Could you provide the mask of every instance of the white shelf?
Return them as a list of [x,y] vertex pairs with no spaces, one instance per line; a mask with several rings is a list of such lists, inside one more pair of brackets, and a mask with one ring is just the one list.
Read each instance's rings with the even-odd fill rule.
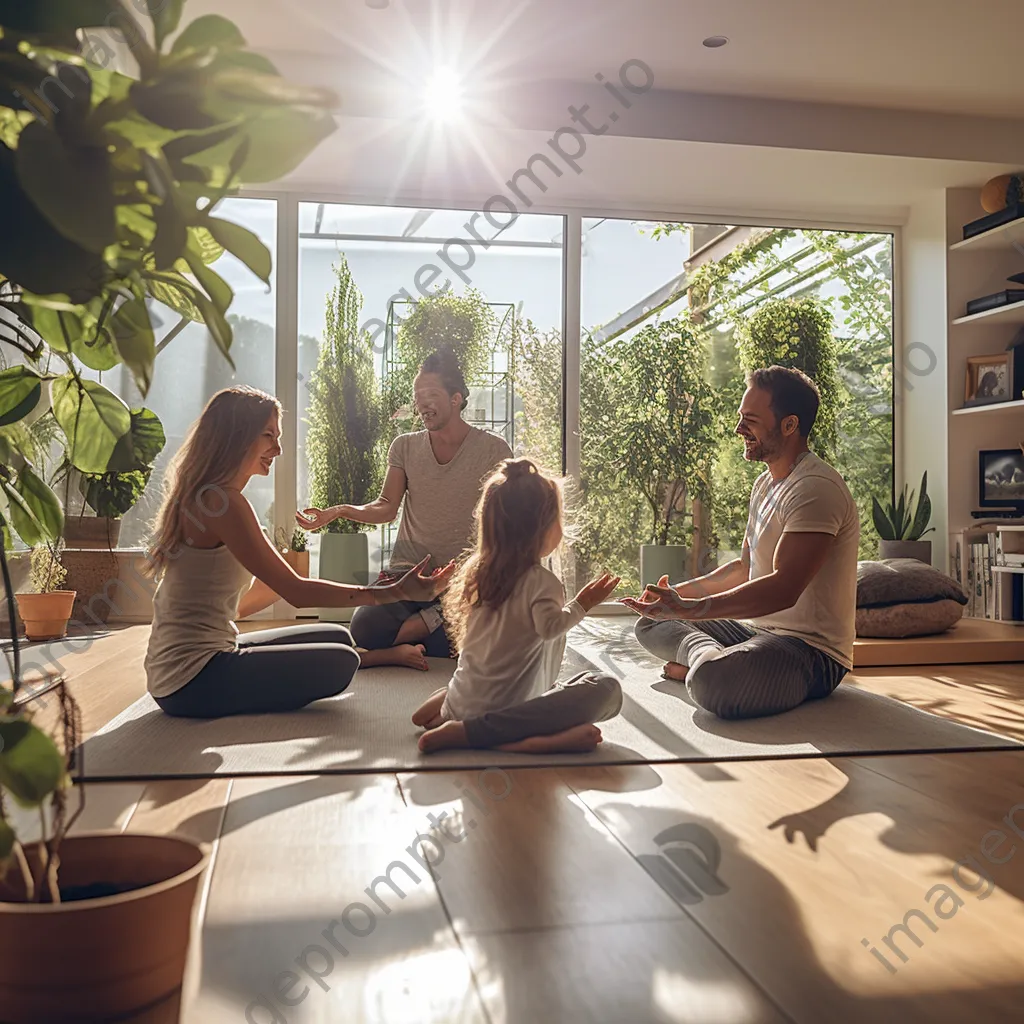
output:
[[975,251],[1005,249],[1011,248],[1014,242],[1024,243],[1024,218],[1019,218],[967,239],[951,244],[949,248],[951,252],[955,252],[970,249]]
[[960,408],[952,410],[952,415],[963,415],[983,413],[1002,412],[1013,410],[1024,412],[1024,399],[1006,402],[999,402],[986,405],[982,405]]
[[960,317],[952,321],[953,325],[963,325],[985,321],[985,325],[1019,324],[1024,324],[1024,300],[990,309],[977,313]]
[[1024,574],[1024,567],[996,565],[992,565],[991,568],[993,572],[1007,573],[1012,574]]

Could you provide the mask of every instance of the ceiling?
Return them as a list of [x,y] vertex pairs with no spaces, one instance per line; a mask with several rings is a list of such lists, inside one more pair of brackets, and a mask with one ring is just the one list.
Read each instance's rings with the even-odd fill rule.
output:
[[[657,88],[769,98],[1006,117],[1024,117],[1019,68],[1021,0],[763,0],[388,0],[189,0],[188,16],[216,10],[238,23],[252,46],[268,53],[302,54],[326,59],[343,94],[373,67],[402,76],[444,62],[483,82],[507,87],[549,79],[592,81],[596,72],[615,73],[624,60],[638,58],[653,68]],[[714,50],[703,47],[700,40],[714,33],[729,37],[729,45]]]

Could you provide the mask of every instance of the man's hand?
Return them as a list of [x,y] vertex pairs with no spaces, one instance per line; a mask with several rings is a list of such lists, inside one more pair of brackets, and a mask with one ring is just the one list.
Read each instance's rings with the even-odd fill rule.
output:
[[326,526],[338,518],[340,514],[333,508],[324,510],[314,507],[310,507],[296,513],[296,521],[299,527],[308,531],[314,531]]
[[688,608],[693,603],[680,598],[674,589],[667,585],[667,578],[663,577],[658,586],[648,586],[640,598],[624,598],[620,602],[635,612],[647,618],[657,620],[686,619]]
[[424,576],[423,571],[429,564],[429,556],[427,556],[397,581],[381,590],[393,601],[431,602],[446,589],[456,568],[455,561]]
[[614,591],[621,581],[620,577],[605,573],[600,577],[590,582],[580,590],[576,597],[576,601],[588,612],[605,601]]

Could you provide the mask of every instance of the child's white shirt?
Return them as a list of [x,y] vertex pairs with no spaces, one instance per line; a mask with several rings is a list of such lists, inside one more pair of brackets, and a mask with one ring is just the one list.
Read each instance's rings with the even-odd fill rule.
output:
[[441,710],[441,717],[446,720],[462,720],[516,705],[538,696],[553,685],[559,674],[565,647],[565,633],[583,619],[586,610],[574,599],[566,605],[564,587],[556,576],[538,563],[525,573],[508,599],[497,609],[478,607],[470,610],[466,633],[458,663]]

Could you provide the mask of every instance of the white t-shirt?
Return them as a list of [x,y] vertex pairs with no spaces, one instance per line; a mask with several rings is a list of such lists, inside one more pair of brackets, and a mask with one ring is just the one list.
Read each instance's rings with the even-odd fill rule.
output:
[[552,572],[537,563],[525,573],[510,596],[499,608],[479,607],[470,611],[465,639],[441,712],[444,720],[460,720],[517,705],[539,695],[555,683],[560,669],[565,647],[565,633],[582,620],[586,613],[576,599],[566,604],[564,586]]
[[830,534],[836,538],[823,565],[791,609],[747,620],[751,626],[785,635],[796,636],[851,669],[855,629],[858,546],[860,531],[858,510],[841,475],[811,452],[801,458],[788,476],[775,484],[769,471],[760,474],[752,490],[746,538],[750,551],[750,580],[772,573],[775,551],[783,533],[809,532]]
[[459,557],[473,541],[474,512],[480,497],[483,483],[512,452],[503,438],[476,427],[471,428],[451,462],[440,464],[436,459],[426,430],[401,435],[392,442],[388,458],[389,466],[397,467],[405,473],[407,484],[398,532],[390,562],[391,569],[409,568],[429,553],[432,567],[442,566]]

